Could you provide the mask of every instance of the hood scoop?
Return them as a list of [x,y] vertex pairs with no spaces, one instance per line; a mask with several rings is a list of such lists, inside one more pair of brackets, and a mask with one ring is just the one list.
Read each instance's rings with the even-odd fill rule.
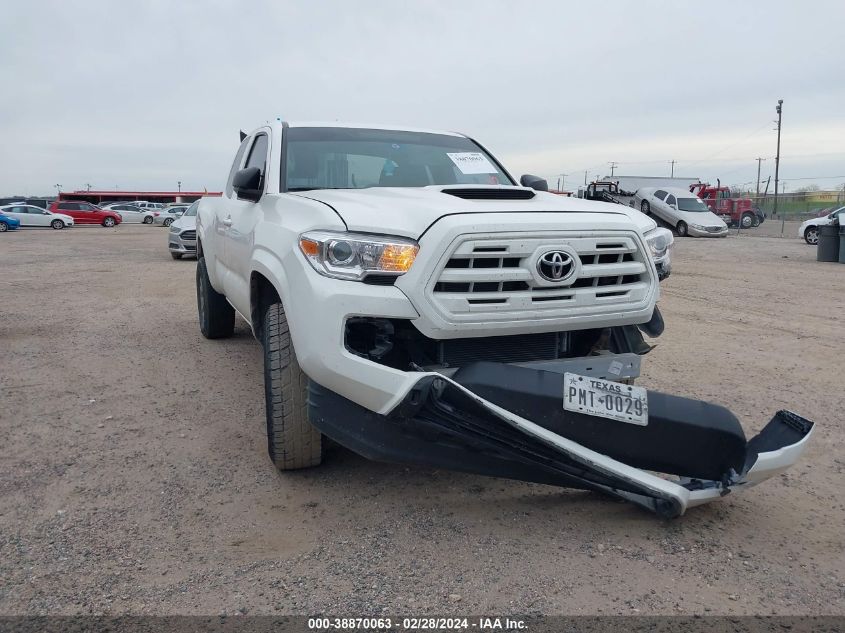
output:
[[441,189],[442,193],[469,200],[528,200],[536,196],[533,191],[525,189],[500,187],[495,188],[474,187],[470,188],[453,188]]

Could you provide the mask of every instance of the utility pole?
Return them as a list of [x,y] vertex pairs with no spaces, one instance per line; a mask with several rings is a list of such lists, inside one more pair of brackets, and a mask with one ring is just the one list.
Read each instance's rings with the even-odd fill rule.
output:
[[558,190],[563,192],[565,185],[565,177],[569,174],[563,174],[563,173],[558,176],[560,176],[558,180],[559,184]]
[[610,165],[611,171],[611,175],[610,173],[611,179],[614,175],[614,171],[618,164],[617,162],[613,161],[612,161],[608,163]]
[[767,159],[759,157],[756,159],[758,163],[757,179],[756,190],[756,197],[760,198],[759,197],[760,178],[761,168],[761,162]]
[[676,162],[674,159],[670,161],[671,167],[671,176],[673,179],[674,175],[674,166]]
[[61,193],[61,189],[62,185],[60,184],[56,184],[53,186],[57,189],[57,193],[59,194]]
[[[774,204],[773,211],[773,215],[777,214],[778,198],[779,168],[781,135],[782,113],[782,106],[783,100],[779,99],[776,107],[776,111],[778,115],[777,126],[777,146],[775,174]],[[781,236],[783,236],[785,225],[785,218],[782,218],[782,225]]]
[[181,192],[181,180],[179,181],[177,181],[178,192]]
[[87,192],[90,192],[91,188],[91,184],[90,183],[86,183]]
[[588,183],[588,170],[585,170],[584,177],[584,185],[586,186]]

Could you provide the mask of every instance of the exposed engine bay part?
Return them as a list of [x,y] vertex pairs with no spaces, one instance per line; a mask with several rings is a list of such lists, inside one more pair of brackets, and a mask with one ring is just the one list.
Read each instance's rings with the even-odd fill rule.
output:
[[525,363],[582,358],[605,354],[646,354],[654,347],[644,341],[641,330],[654,337],[662,333],[662,317],[655,306],[654,315],[649,323],[638,326],[631,325],[575,331],[551,332],[475,338],[436,340],[423,335],[409,319],[394,319],[363,317],[352,317],[346,320],[344,342],[346,350],[358,356],[402,371],[421,368],[460,368],[479,361],[503,363]]
[[[310,385],[309,414],[312,423],[342,444],[367,457],[603,492],[632,502],[665,517],[678,517],[688,508],[723,496],[738,488],[753,486],[790,467],[804,450],[814,423],[787,411],[779,411],[759,435],[747,442],[736,418],[728,410],[713,404],[648,391],[650,417],[648,426],[634,426],[595,416],[562,410],[563,374],[494,363],[480,363],[462,369],[452,377],[423,373],[414,387],[388,415],[376,414],[314,384]],[[674,477],[672,481],[644,469]]]

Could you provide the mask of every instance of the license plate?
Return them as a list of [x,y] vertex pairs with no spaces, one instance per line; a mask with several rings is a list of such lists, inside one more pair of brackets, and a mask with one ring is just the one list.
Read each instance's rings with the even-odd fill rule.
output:
[[565,373],[563,401],[563,406],[565,410],[607,418],[627,423],[644,426],[648,425],[648,411],[647,392],[645,388],[627,385],[602,379],[589,377],[571,373]]

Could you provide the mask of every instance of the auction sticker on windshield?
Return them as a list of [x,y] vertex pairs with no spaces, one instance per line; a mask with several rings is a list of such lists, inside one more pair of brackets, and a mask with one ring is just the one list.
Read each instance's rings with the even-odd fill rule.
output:
[[463,174],[469,175],[478,174],[486,174],[497,173],[497,170],[486,156],[479,152],[455,152],[446,154]]
[[572,373],[565,373],[564,380],[563,406],[565,410],[617,420],[623,422],[644,426],[648,425],[648,411],[647,390],[643,388],[580,375]]

